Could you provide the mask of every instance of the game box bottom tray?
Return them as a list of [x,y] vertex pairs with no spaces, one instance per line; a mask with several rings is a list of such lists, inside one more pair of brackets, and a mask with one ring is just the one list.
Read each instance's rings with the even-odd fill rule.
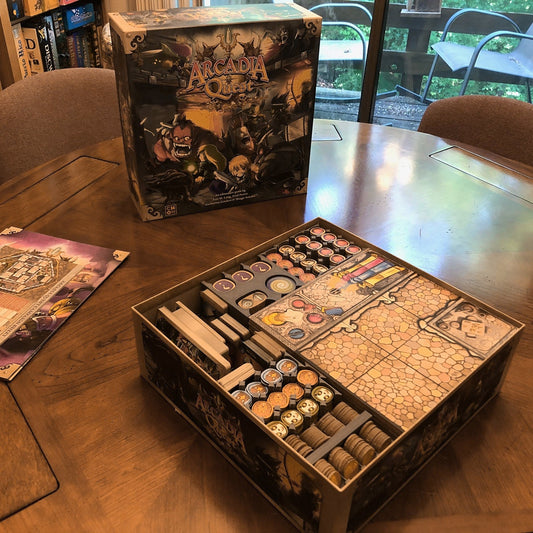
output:
[[141,375],[228,459],[269,500],[302,531],[336,532],[357,530],[377,512],[439,448],[497,392],[524,325],[323,219],[315,219],[143,302],[132,308]]

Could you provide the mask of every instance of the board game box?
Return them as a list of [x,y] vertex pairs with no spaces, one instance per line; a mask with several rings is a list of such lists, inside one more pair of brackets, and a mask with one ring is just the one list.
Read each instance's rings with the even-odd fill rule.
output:
[[306,193],[321,23],[320,17],[295,4],[234,5],[109,14],[130,191],[142,219],[151,220],[240,204]]
[[521,323],[323,219],[314,219],[133,307],[133,316],[141,375],[228,459],[272,503],[302,531],[333,533],[358,530],[498,391],[523,327]]

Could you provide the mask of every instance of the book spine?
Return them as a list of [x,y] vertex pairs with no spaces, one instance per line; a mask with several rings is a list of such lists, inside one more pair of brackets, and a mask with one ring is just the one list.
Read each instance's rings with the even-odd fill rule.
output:
[[25,15],[24,11],[23,0],[7,0],[7,4],[9,13],[10,20],[13,21],[23,17]]
[[53,57],[52,51],[45,21],[43,17],[38,20],[37,24],[37,28],[39,43],[41,49],[41,53],[43,58],[43,64],[45,71],[54,70],[54,66]]
[[70,66],[73,67],[79,67],[76,53],[75,40],[75,35],[70,34],[68,35],[67,36],[67,41],[69,54],[69,58]]
[[78,67],[85,67],[83,50],[83,46],[81,37],[80,32],[73,32],[74,42],[74,50],[76,59],[76,63]]
[[44,72],[43,61],[39,45],[37,31],[35,28],[22,26],[22,31],[30,63],[30,69],[32,75],[38,74]]
[[83,56],[84,66],[89,67],[94,67],[94,56],[92,52],[92,41],[90,33],[88,28],[84,27],[80,33],[81,44]]
[[61,11],[57,10],[52,15],[54,32],[59,65],[58,68],[68,68],[71,66],[69,48],[67,40],[67,35],[65,29]]
[[98,67],[102,67],[101,54],[99,32],[97,24],[91,24],[89,27],[92,44],[92,48],[94,59],[94,66]]
[[26,48],[25,43],[22,32],[22,28],[20,23],[12,25],[12,29],[19,62],[22,78],[26,78],[31,76],[31,72],[28,54]]
[[53,19],[51,15],[45,15],[44,18],[48,40],[53,60],[54,68],[58,69],[60,66],[58,53],[55,34],[54,30],[54,26]]

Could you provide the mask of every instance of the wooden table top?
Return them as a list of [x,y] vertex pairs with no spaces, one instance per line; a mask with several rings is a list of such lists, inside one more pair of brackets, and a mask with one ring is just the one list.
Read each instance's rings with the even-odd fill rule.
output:
[[[123,531],[289,533],[296,529],[139,377],[130,306],[319,215],[527,324],[500,393],[451,442],[372,519],[363,532],[460,531],[533,531],[533,394],[533,168],[503,161],[505,168],[472,156],[430,135],[366,124],[318,121],[313,145],[310,183],[306,195],[151,222],[141,222],[129,196],[120,138],[60,158],[0,186],[0,223],[90,244],[130,251],[130,257],[81,307],[10,384],[0,384],[12,394],[60,487],[56,491],[42,486],[43,498],[0,521],[0,531]],[[18,446],[32,434],[15,431],[4,446]],[[42,483],[51,481],[45,471]]]

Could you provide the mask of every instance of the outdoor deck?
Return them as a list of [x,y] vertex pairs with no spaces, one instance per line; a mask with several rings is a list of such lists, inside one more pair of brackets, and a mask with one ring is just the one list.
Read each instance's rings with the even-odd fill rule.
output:
[[[413,130],[417,129],[422,116],[427,106],[410,97],[396,95],[387,98],[377,99],[375,108],[374,119],[373,123],[384,125],[388,125],[404,129]],[[353,121],[357,121],[357,116],[359,105],[358,103],[348,102],[317,100],[315,104],[315,118],[321,118]]]

